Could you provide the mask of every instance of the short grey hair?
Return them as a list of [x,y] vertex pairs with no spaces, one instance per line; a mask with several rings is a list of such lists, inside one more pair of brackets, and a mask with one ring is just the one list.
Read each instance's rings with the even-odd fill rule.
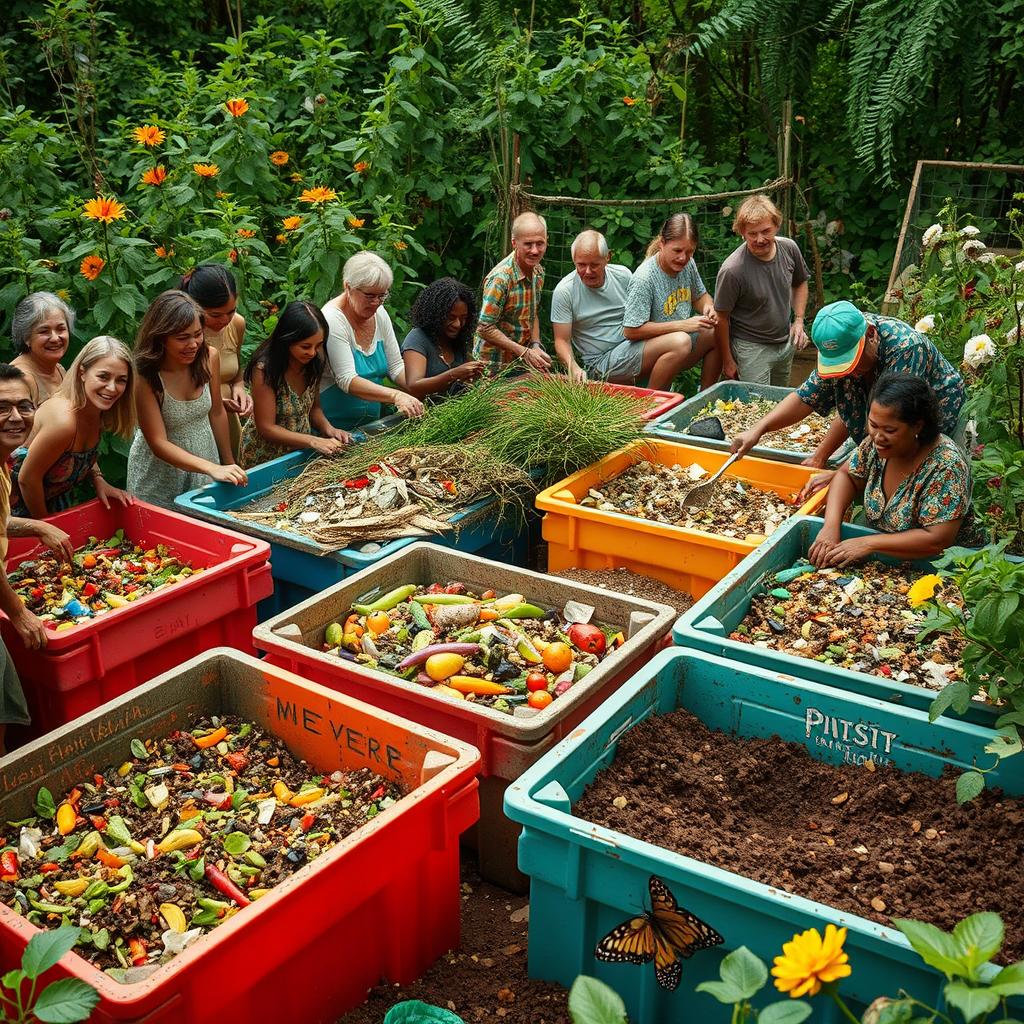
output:
[[354,288],[364,288],[373,287],[390,289],[393,282],[393,272],[386,262],[379,256],[372,252],[363,250],[357,253],[348,259],[343,266],[343,283]]
[[537,213],[531,211],[527,211],[518,215],[513,221],[511,229],[511,237],[514,239],[518,237],[518,233],[523,230],[524,226],[533,219],[539,222],[546,236],[547,234],[547,225],[545,219]]
[[29,348],[29,340],[36,325],[49,313],[57,312],[63,315],[68,328],[69,337],[73,332],[75,317],[74,311],[54,293],[43,291],[30,293],[18,303],[13,314],[11,331],[12,341],[17,352],[27,352]]
[[577,248],[582,244],[595,243],[599,256],[603,259],[609,258],[609,248],[605,236],[594,229],[586,229],[578,234],[574,240],[570,249],[571,258],[575,259]]

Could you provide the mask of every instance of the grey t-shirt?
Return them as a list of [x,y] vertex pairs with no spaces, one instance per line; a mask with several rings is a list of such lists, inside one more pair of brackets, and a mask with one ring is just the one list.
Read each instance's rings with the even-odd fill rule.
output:
[[808,269],[797,244],[789,238],[776,237],[776,253],[771,261],[762,261],[752,254],[744,241],[723,263],[718,272],[715,288],[715,309],[730,316],[730,339],[766,344],[781,344],[789,339],[792,289],[808,280]]
[[693,314],[693,303],[707,292],[694,261],[690,260],[679,274],[672,275],[665,273],[659,266],[656,253],[644,261],[632,275],[626,299],[623,326],[629,328],[642,326],[649,322],[661,323],[687,319]]
[[592,288],[583,282],[575,270],[561,279],[553,291],[551,307],[551,322],[557,324],[572,324],[571,339],[583,365],[589,365],[624,339],[622,331],[624,307],[629,283],[632,275],[628,267],[609,263],[605,270],[605,281],[600,287]]
[[[438,376],[455,367],[461,365],[467,361],[464,355],[460,358],[460,353],[454,349],[453,361],[450,365],[444,361],[436,344],[421,328],[413,328],[401,343],[401,352],[412,351],[424,356],[426,360],[425,378]],[[457,394],[467,386],[464,381],[454,380],[443,390],[428,397],[435,400]]]

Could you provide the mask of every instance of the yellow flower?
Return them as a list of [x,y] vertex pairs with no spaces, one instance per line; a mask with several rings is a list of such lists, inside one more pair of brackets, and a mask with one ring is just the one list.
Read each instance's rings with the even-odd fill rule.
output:
[[244,98],[230,98],[225,103],[225,107],[232,116],[236,118],[243,116],[249,109],[249,105]]
[[105,266],[105,262],[99,255],[93,254],[85,257],[82,261],[80,267],[80,272],[88,281],[95,281]]
[[216,176],[219,172],[219,167],[215,164],[211,164],[193,163],[193,169],[196,174],[202,177],[211,178]]
[[401,240],[397,240],[399,241],[394,242],[394,248],[399,251],[402,251],[408,248],[407,243]]
[[356,229],[363,228],[365,221],[361,219],[351,216],[347,218],[347,223],[351,228]]
[[126,212],[125,207],[118,201],[110,197],[97,196],[97,198],[87,201],[84,206],[82,215],[89,219],[98,220],[108,224],[116,220],[123,219]]
[[933,598],[935,591],[944,584],[942,578],[934,574],[929,574],[920,578],[913,583],[908,592],[908,601],[911,607],[916,607]]
[[70,292],[66,289],[58,289],[55,294],[60,298],[66,302],[70,301]]
[[155,186],[159,186],[166,180],[167,176],[166,168],[162,165],[157,165],[144,172],[141,179],[142,184]]
[[237,232],[238,235],[243,238],[251,238],[255,237],[256,232],[250,229],[240,228]]
[[161,129],[154,125],[144,125],[134,128],[132,133],[135,141],[144,146],[153,147],[162,143],[165,141],[166,135]]
[[291,231],[297,229],[302,222],[302,217],[297,215],[283,218],[282,225],[286,231]]
[[337,193],[332,189],[320,186],[304,190],[299,197],[299,201],[314,204],[324,204],[333,201],[337,198]]
[[285,166],[289,161],[289,154],[284,151],[275,151],[269,154],[269,161],[276,166]]
[[275,236],[275,240],[280,244],[285,244],[288,240],[288,236],[282,233]]
[[783,955],[776,957],[771,973],[775,979],[774,983],[779,992],[788,992],[791,998],[799,998],[805,995],[816,995],[823,985],[849,976],[853,971],[848,963],[849,956],[842,949],[847,933],[846,927],[838,929],[832,924],[827,924],[823,940],[817,929],[812,928],[794,936],[791,941],[783,945]]
[[295,183],[302,183],[303,179],[302,175],[294,171],[290,176],[290,180]]

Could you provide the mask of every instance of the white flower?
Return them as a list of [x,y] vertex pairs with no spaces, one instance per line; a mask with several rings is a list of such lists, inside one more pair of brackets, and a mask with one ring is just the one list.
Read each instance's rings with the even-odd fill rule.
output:
[[963,358],[968,365],[976,369],[995,358],[997,350],[992,340],[988,334],[981,334],[971,338],[965,345]]
[[1020,261],[1022,262],[1017,263],[1014,268],[1017,273],[1024,273],[1024,261]]
[[922,247],[928,248],[937,243],[941,238],[943,229],[941,224],[933,224],[924,231],[922,238]]
[[972,239],[965,242],[961,248],[965,256],[972,259],[976,259],[978,255],[985,251],[985,244],[978,240]]
[[932,331],[935,326],[935,319],[934,315],[926,315],[919,320],[914,326],[914,330],[926,334]]
[[962,237],[969,238],[974,238],[980,234],[980,229],[972,225],[968,225],[961,229],[959,233]]
[[994,264],[996,259],[995,254],[990,252],[984,252],[978,257],[977,262],[984,264]]

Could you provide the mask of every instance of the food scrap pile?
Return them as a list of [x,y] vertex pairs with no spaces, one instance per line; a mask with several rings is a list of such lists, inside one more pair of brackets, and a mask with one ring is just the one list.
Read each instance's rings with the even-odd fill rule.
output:
[[291,755],[279,739],[234,716],[201,720],[191,732],[176,732],[159,741],[132,740],[133,759],[77,784],[57,805],[48,789],[38,791],[35,817],[5,824],[0,855],[0,901],[41,928],[81,925],[78,953],[122,982],[141,980],[137,970],[163,963],[317,857],[402,796],[398,788],[365,769],[324,775]]
[[23,561],[7,577],[23,603],[50,627],[59,631],[69,629],[93,617],[127,605],[138,598],[180,581],[203,570],[193,568],[172,553],[162,544],[148,549],[129,539],[120,528],[112,537],[105,540],[90,537],[89,542],[75,551],[71,566],[48,550],[32,560]]
[[763,491],[725,475],[717,482],[710,500],[700,507],[686,503],[689,492],[708,472],[697,464],[668,466],[646,461],[635,464],[599,489],[591,489],[581,505],[729,537],[759,542],[774,532],[795,510],[794,504],[769,491]]
[[341,619],[326,626],[322,647],[338,656],[410,680],[415,680],[452,699],[470,701],[513,715],[521,707],[540,711],[566,692],[625,641],[615,628],[593,624],[594,607],[570,600],[561,610],[547,609],[531,603],[521,594],[498,595],[493,589],[476,594],[460,581],[426,586],[408,583],[375,598],[371,592]]
[[[727,438],[731,438],[751,428],[775,408],[777,403],[768,399],[752,397],[748,399],[717,400],[704,406],[689,422],[713,415],[719,419]],[[766,433],[762,439],[761,445],[808,455],[815,450],[824,438],[830,424],[830,420],[816,413],[812,413],[795,425],[778,431]],[[671,423],[663,423],[667,427],[672,428]],[[685,433],[685,425],[681,428]]]
[[[960,659],[964,642],[952,634],[933,634],[920,644],[916,638],[926,616],[914,589],[920,582],[939,581],[938,577],[921,577],[921,573],[871,560],[850,570],[818,569],[803,561],[773,576],[774,588],[753,598],[749,612],[730,638],[741,642],[936,690],[962,677]],[[962,607],[963,600],[953,584],[945,580],[939,599]]]

